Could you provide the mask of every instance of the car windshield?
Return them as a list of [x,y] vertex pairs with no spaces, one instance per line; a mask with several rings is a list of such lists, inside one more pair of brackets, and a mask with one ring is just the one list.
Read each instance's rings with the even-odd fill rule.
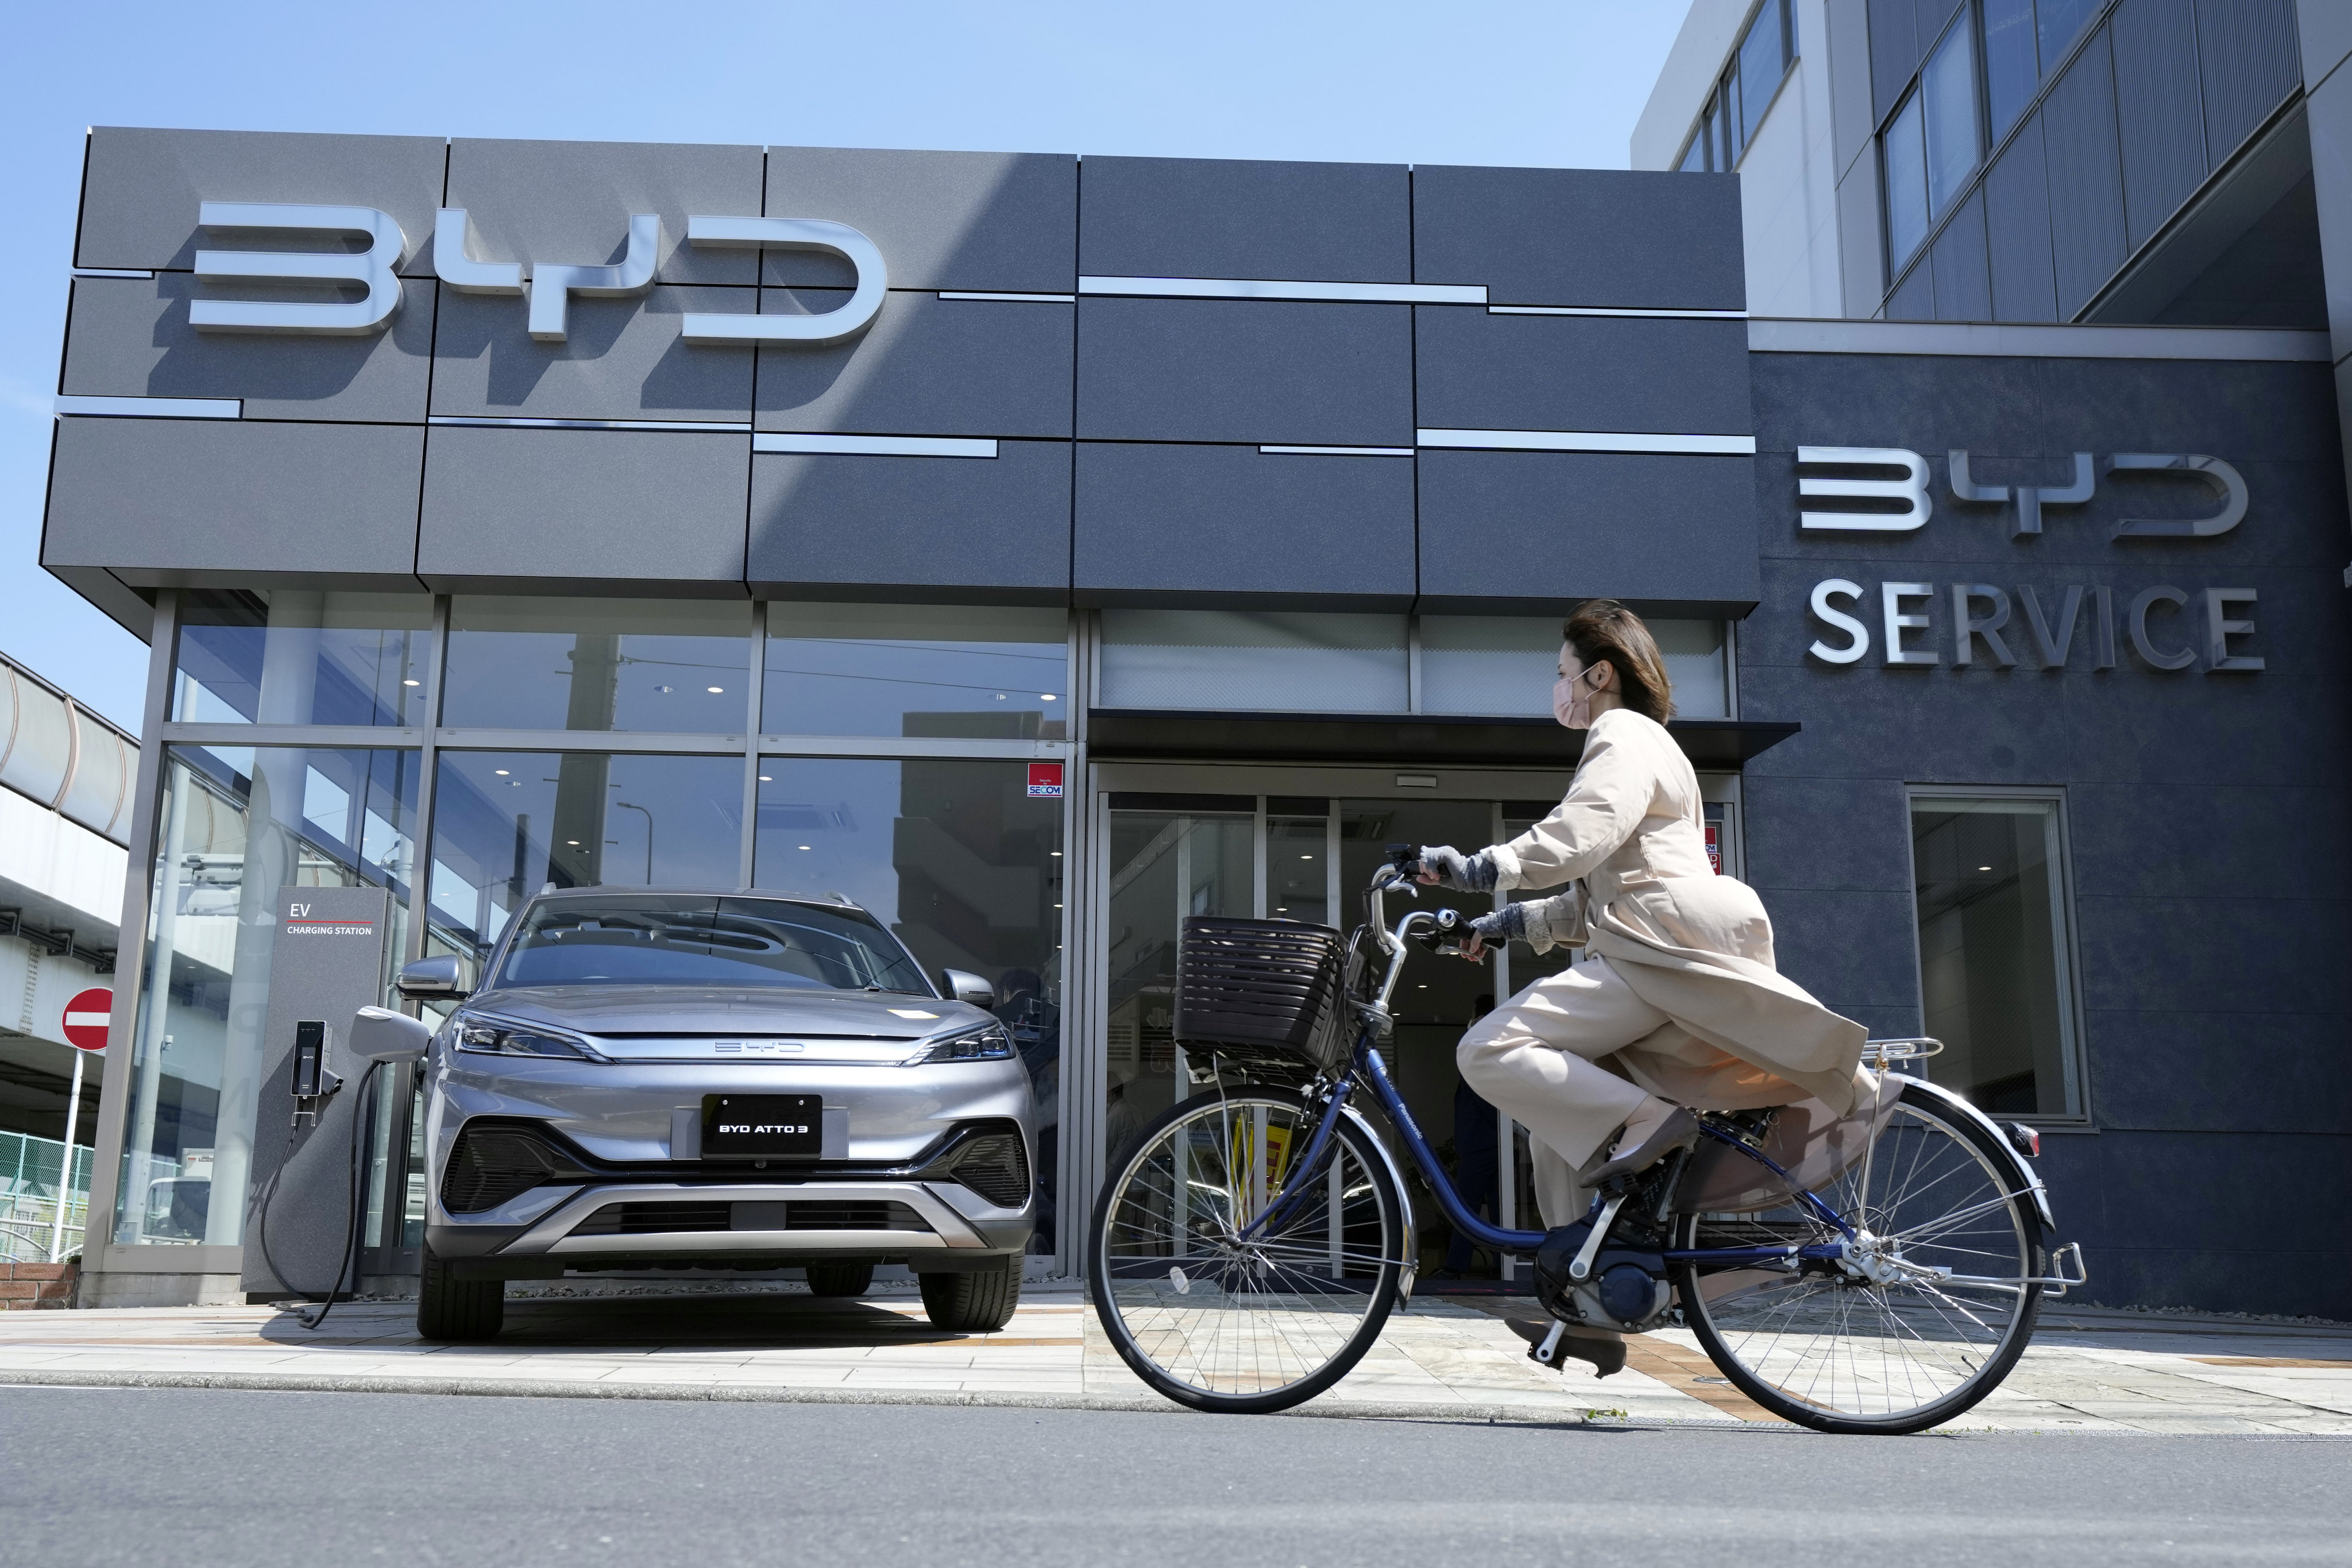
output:
[[863,911],[781,900],[748,897],[646,895],[546,900],[534,904],[508,950],[498,981],[500,985],[655,984],[868,990],[934,995],[919,969],[889,934]]

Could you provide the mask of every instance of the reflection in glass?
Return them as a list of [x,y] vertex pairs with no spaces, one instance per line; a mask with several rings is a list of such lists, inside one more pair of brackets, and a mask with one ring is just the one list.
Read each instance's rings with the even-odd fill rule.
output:
[[751,606],[747,601],[504,597],[458,595],[452,598],[442,724],[448,726],[741,734],[749,718]]
[[777,603],[770,605],[762,724],[764,733],[1062,740],[1067,731],[1067,615],[1063,610],[995,606]]
[[1113,1162],[1152,1118],[1193,1090],[1180,1076],[1173,1034],[1173,992],[1181,919],[1191,914],[1249,918],[1255,914],[1255,816],[1115,809],[1110,814],[1108,1062],[1105,1152]]
[[1882,138],[1889,260],[1897,268],[1915,253],[1927,236],[1928,217],[1926,184],[1926,156],[1921,95],[1915,92],[1889,126]]
[[[1422,619],[1422,710],[1429,713],[1549,716],[1561,642],[1561,626],[1559,617],[1429,616]],[[1725,631],[1722,622],[1656,619],[1646,622],[1666,664],[1678,716],[1693,718],[1729,717]]]
[[425,671],[431,623],[429,595],[278,589],[192,591],[184,595],[171,714],[181,722],[401,726],[424,722]]
[[549,882],[559,888],[618,885],[719,890],[740,886],[743,763],[740,757],[583,753],[442,752],[436,785],[430,914],[432,934],[451,950],[484,958],[522,902]]
[[1333,862],[1328,837],[1328,802],[1314,802],[1315,815],[1279,815],[1308,804],[1277,799],[1268,801],[1267,851],[1267,915],[1273,917],[1347,930],[1334,916],[1329,879]]
[[2071,975],[2065,940],[2065,897],[2060,868],[2058,807],[2054,800],[1958,799],[1920,796],[1912,802],[1913,852],[1918,922],[1924,1033],[1946,1043],[1946,1052],[1927,1064],[1933,1077],[1993,1113],[2065,1115],[2077,1111]]
[[2037,0],[2039,55],[2045,71],[2055,71],[2091,18],[2100,11],[2105,0]]
[[1961,189],[1980,158],[1973,34],[1966,26],[1954,26],[1930,58],[1922,75],[1919,96],[1926,111],[1926,173],[1930,212],[1940,214]]
[[1399,615],[1114,609],[1102,612],[1101,683],[1105,707],[1347,712],[1402,712],[1407,707],[1406,617]]
[[1744,151],[1773,101],[1774,95],[1789,64],[1783,24],[1784,0],[1765,0],[1738,49],[1737,68],[1740,105],[1740,142]]
[[173,747],[164,761],[153,894],[131,1064],[131,1095],[115,1229],[118,1243],[240,1245],[265,1054],[264,1036],[278,896],[283,888],[380,886],[393,890],[389,953],[404,952],[419,763],[412,751]]
[[1026,763],[981,759],[867,760],[767,757],[761,760],[754,880],[761,890],[816,898],[845,897],[877,919],[903,942],[932,980],[948,966],[979,974],[995,986],[997,1016],[1005,1023],[1030,1076],[1038,1125],[1039,1219],[1031,1249],[1051,1254],[1055,1239],[1062,988],[1062,800],[1029,795]]
[[2033,0],[1980,0],[1991,139],[1997,143],[2032,100],[2039,82]]

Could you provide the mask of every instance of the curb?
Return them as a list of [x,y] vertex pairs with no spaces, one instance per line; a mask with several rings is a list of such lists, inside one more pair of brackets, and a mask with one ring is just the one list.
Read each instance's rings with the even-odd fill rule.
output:
[[[746,1384],[667,1384],[522,1379],[446,1379],[292,1373],[81,1372],[11,1369],[0,1372],[0,1386],[217,1389],[250,1391],[421,1394],[489,1397],[617,1399],[683,1402],[993,1407],[1193,1415],[1204,1414],[1157,1398],[876,1389],[872,1391]],[[1282,1415],[1322,1419],[1417,1419],[1491,1425],[1626,1427],[1655,1426],[1753,1430],[1796,1430],[1783,1425],[1711,1418],[1602,1416],[1544,1406],[1467,1403],[1310,1402]]]

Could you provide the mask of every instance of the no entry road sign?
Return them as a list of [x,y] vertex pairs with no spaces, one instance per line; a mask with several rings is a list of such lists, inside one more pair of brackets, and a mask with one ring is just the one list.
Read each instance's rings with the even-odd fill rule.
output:
[[101,1052],[107,1047],[112,996],[110,988],[94,987],[79,992],[67,1004],[63,1017],[63,1032],[68,1043],[84,1051]]

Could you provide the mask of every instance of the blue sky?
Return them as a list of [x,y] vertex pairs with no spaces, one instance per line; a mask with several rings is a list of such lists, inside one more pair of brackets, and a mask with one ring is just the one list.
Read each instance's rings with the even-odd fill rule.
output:
[[695,12],[578,0],[562,5],[163,5],[123,1],[14,8],[0,82],[9,239],[0,255],[0,647],[127,727],[138,721],[146,648],[37,567],[37,549],[84,129],[101,124],[391,133],[1071,152],[1082,153],[1624,167],[1630,132],[1686,8],[1684,0],[1598,0],[1408,5],[1376,0],[1297,4],[937,3],[773,4]]

